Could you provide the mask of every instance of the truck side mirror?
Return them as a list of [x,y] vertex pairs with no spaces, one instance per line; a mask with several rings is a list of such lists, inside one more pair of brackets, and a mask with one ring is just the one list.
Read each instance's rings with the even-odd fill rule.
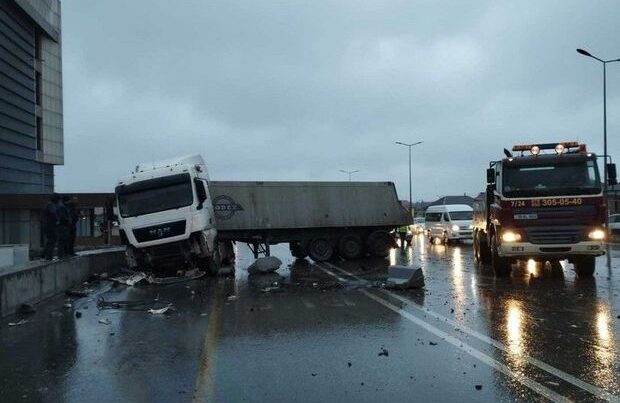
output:
[[490,168],[486,170],[487,182],[489,184],[494,184],[495,182],[495,171],[493,168]]
[[198,178],[194,178],[194,183],[196,187],[196,192],[199,204],[198,203],[197,209],[200,209],[199,210],[203,208],[203,204],[207,199],[207,195],[206,190],[204,185],[204,181]]
[[608,185],[612,186],[617,184],[617,177],[616,166],[614,163],[610,163],[608,164],[607,165],[607,173]]

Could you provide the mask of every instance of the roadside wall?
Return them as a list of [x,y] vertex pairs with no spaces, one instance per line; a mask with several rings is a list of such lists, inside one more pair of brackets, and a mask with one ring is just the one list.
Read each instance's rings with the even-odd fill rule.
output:
[[125,264],[124,252],[122,248],[89,252],[66,260],[54,262],[32,262],[28,265],[12,271],[0,274],[0,316],[3,317],[15,313],[22,303],[35,304],[61,293],[83,282],[93,274],[106,272],[112,274]]

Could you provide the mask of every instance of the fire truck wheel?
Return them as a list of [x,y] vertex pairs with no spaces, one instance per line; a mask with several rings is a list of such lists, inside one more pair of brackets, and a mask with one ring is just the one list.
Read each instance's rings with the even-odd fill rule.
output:
[[497,277],[504,277],[510,275],[511,269],[511,263],[510,259],[504,258],[499,256],[498,251],[498,245],[497,240],[494,234],[491,240],[491,245],[492,253],[491,260],[492,266]]
[[491,262],[491,252],[487,243],[485,235],[478,232],[477,234],[479,253],[479,258],[480,263],[485,264],[490,264]]
[[331,243],[327,239],[323,238],[314,238],[308,246],[308,254],[313,260],[317,262],[321,262],[329,260],[332,256],[334,249]]
[[220,268],[221,264],[221,259],[220,252],[218,247],[215,247],[212,256],[208,258],[208,262],[207,266],[208,270],[208,273],[213,276],[217,276],[219,273]]
[[578,256],[573,262],[575,270],[580,278],[592,277],[595,269],[595,256]]

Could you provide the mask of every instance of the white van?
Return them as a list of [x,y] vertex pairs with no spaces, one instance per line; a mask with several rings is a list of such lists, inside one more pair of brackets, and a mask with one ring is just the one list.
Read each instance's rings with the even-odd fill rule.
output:
[[431,206],[426,210],[425,217],[425,225],[427,232],[429,241],[433,242],[435,239],[439,239],[444,244],[455,241],[472,240],[472,224],[473,208],[467,205],[437,205]]

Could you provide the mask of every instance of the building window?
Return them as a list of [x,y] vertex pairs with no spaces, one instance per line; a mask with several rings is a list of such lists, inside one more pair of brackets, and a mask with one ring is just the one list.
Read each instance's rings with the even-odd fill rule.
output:
[[43,133],[42,122],[42,118],[37,116],[36,121],[36,144],[38,152],[43,150],[43,141],[42,137]]

